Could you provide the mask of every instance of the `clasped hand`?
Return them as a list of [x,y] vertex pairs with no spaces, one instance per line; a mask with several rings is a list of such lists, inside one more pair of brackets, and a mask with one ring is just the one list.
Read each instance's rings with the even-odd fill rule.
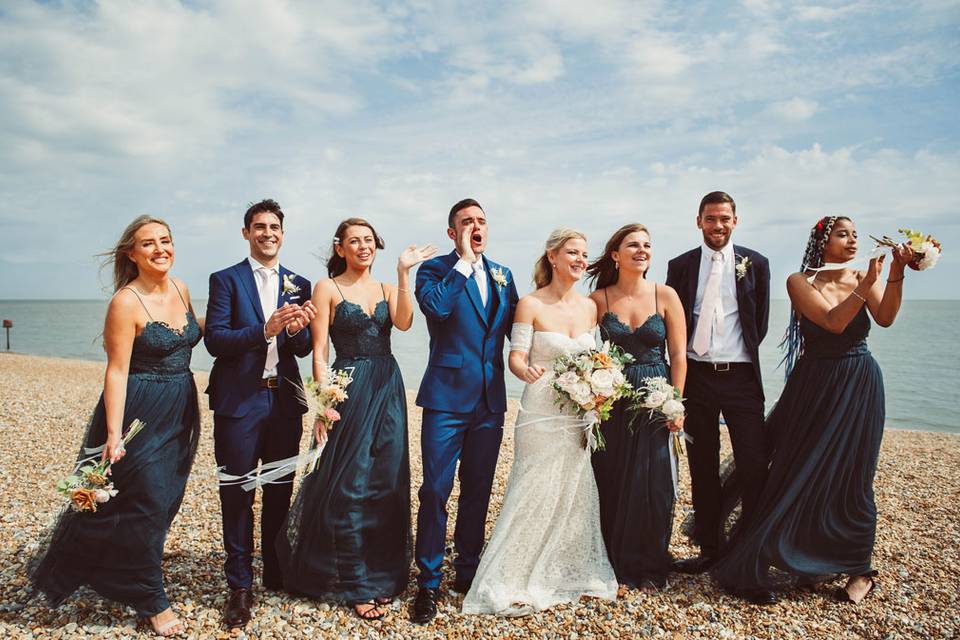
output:
[[282,330],[286,329],[290,335],[296,334],[308,325],[316,315],[317,309],[309,300],[302,305],[286,303],[272,314],[266,323],[264,333],[268,339],[277,336]]

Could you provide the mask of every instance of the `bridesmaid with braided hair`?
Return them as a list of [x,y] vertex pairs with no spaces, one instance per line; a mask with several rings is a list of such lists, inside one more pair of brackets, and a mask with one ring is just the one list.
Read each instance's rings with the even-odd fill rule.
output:
[[845,586],[836,590],[837,599],[857,604],[874,589],[876,572],[871,562],[876,530],[876,512],[873,483],[884,426],[884,393],[881,371],[865,344],[872,319],[883,328],[893,324],[901,304],[905,269],[912,257],[912,250],[902,245],[894,250],[886,281],[880,277],[886,255],[871,259],[865,271],[852,269],[858,246],[856,228],[848,217],[830,216],[820,219],[811,230],[800,271],[788,277],[787,288],[792,306],[790,323],[781,346],[785,351],[786,386],[766,423],[774,445],[768,479],[753,517],[738,528],[721,561],[713,569],[714,578],[727,589],[739,595],[798,584],[814,585],[837,573],[849,576]]

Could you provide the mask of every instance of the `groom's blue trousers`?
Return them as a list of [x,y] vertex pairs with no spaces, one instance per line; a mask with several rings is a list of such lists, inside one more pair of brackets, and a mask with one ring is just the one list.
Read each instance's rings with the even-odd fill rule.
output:
[[419,570],[418,583],[421,587],[438,588],[441,582],[441,566],[443,562],[447,527],[447,501],[452,490],[458,459],[460,488],[454,543],[457,555],[453,562],[457,576],[462,579],[473,580],[483,546],[486,518],[494,474],[503,432],[504,413],[490,413],[482,399],[473,411],[464,414],[423,409],[421,447],[423,466],[423,483],[418,494],[420,503],[417,520],[416,559]]

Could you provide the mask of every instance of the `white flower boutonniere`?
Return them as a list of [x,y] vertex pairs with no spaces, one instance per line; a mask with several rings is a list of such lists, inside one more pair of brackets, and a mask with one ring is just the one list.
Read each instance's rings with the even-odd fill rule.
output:
[[296,277],[291,274],[284,274],[282,280],[282,290],[283,294],[291,294],[300,292],[300,287],[293,282],[293,277]]
[[748,269],[753,265],[748,256],[739,256],[735,266],[736,280],[742,280],[746,276]]
[[494,281],[501,289],[508,284],[507,278],[502,269],[498,267],[490,269],[491,276]]

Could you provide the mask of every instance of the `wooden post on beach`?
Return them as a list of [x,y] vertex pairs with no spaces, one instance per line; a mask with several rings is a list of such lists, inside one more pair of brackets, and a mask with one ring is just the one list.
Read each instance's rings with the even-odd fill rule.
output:
[[10,330],[13,326],[12,320],[4,319],[3,322],[3,326],[6,332],[6,350],[10,351]]

